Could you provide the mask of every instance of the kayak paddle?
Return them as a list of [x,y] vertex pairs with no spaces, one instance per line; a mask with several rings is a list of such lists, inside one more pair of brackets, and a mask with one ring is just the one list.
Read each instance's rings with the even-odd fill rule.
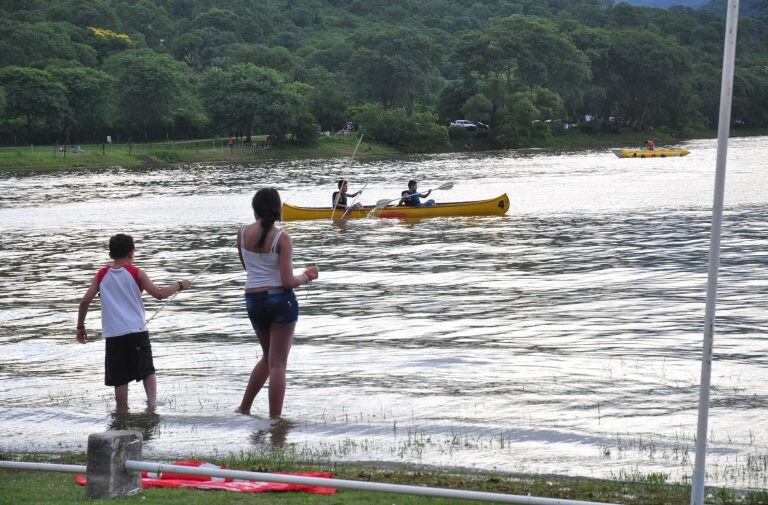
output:
[[[379,200],[369,214],[370,215],[374,214],[382,209],[391,203],[402,199],[403,198],[407,198],[420,193],[421,192],[418,192],[407,195],[406,197],[400,197],[393,199],[385,199]],[[436,188],[427,191],[444,190],[449,190],[453,188],[454,184],[453,182],[447,182]]]

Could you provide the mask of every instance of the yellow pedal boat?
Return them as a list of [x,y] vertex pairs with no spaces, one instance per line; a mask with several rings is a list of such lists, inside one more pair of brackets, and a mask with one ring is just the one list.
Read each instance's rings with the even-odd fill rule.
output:
[[[498,197],[486,200],[467,202],[439,203],[433,206],[418,207],[390,206],[382,208],[373,214],[374,217],[383,218],[416,218],[454,216],[470,216],[503,215],[509,210],[509,199],[506,193]],[[282,221],[325,219],[331,219],[333,209],[329,207],[320,208],[312,207],[298,207],[284,203],[282,209]],[[375,206],[368,206],[361,209],[351,210],[345,214],[343,209],[337,209],[333,214],[333,218],[341,218],[344,214],[344,218],[364,218],[368,216]]]
[[623,148],[613,150],[613,153],[620,158],[654,158],[677,157],[688,155],[690,151],[683,149],[674,149],[658,148],[653,150],[639,149],[633,149]]

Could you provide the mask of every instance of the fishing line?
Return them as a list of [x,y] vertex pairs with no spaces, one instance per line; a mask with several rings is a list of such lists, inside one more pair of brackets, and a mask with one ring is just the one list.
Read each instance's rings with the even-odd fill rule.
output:
[[[317,268],[318,262],[322,259],[325,247],[324,247],[331,229],[327,229],[323,237],[318,255],[313,265]],[[350,159],[348,167],[351,165],[364,135],[365,134],[361,134]],[[341,196],[340,194],[339,197],[334,200],[334,204],[332,208],[331,219],[331,226],[333,226],[333,221],[339,200]],[[356,199],[360,196],[369,183],[367,181],[358,194],[353,200],[351,205],[354,205]],[[311,282],[307,287],[305,299],[307,298],[311,287]],[[347,208],[341,218],[345,217],[350,206],[347,206]]]
[[[205,272],[212,266],[222,258],[236,245],[236,241],[230,244],[225,251],[218,256],[210,262],[191,279],[190,282],[194,282],[199,276]],[[158,309],[154,312],[155,313],[144,322],[147,324],[154,318],[166,307],[168,303],[176,297],[181,291],[177,291],[168,298],[163,301]]]
[[[317,266],[323,254],[325,244],[329,235],[330,229],[327,229],[324,235],[323,240],[320,247],[320,251],[317,258],[314,263],[314,266]],[[354,160],[356,153],[364,135],[361,134],[353,153],[349,163],[351,165]],[[338,202],[340,199],[340,195],[339,198],[335,199],[331,215],[331,224],[333,224],[334,215],[337,208]],[[353,204],[367,186],[368,182],[367,181],[363,188],[357,196],[353,200]],[[346,215],[346,210],[350,208],[347,205],[347,208],[342,216]]]

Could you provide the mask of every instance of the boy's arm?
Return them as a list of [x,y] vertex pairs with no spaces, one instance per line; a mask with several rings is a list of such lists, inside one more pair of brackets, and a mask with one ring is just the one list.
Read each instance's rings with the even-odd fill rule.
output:
[[177,281],[167,286],[161,287],[154,284],[146,273],[140,269],[139,272],[139,278],[142,288],[147,291],[150,295],[159,300],[161,300],[169,297],[175,293],[190,287],[191,281],[185,279],[181,281]]
[[421,194],[420,197],[422,198],[426,198],[431,194],[432,190],[431,189],[425,193]]
[[90,305],[93,299],[99,291],[98,275],[93,277],[91,284],[80,302],[79,306],[77,323],[76,338],[77,342],[84,343],[87,341],[87,336],[84,323]]

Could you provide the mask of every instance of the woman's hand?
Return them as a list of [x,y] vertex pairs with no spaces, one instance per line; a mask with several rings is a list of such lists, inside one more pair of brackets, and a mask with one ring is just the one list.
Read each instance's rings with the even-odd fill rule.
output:
[[313,267],[309,267],[304,270],[304,274],[307,278],[307,282],[311,282],[319,277],[319,270],[317,266],[311,266]]
[[76,331],[76,341],[82,344],[86,343],[87,339],[87,335],[86,332],[85,327],[78,327]]

